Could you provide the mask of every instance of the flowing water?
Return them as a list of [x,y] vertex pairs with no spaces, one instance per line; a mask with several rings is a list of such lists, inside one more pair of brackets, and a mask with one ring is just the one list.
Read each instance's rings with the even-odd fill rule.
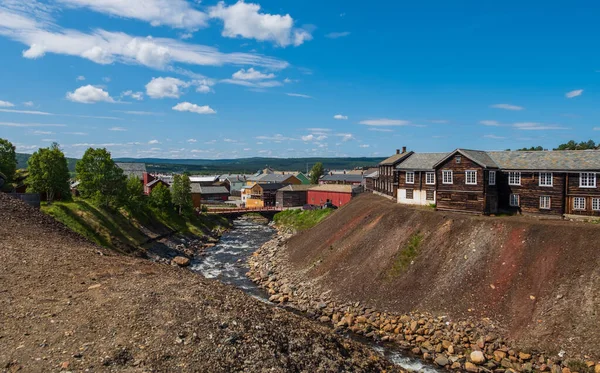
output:
[[[191,269],[200,273],[207,278],[215,278],[224,283],[238,287],[248,294],[264,302],[268,302],[268,297],[266,293],[249,279],[246,275],[249,269],[247,259],[260,247],[275,236],[276,231],[269,226],[251,219],[240,218],[234,221],[233,229],[223,235],[217,245],[206,250],[203,254],[192,261]],[[384,346],[366,338],[350,335],[350,337],[370,346],[374,350],[385,356],[395,364],[411,372],[435,373],[441,371],[414,358],[408,356],[404,353],[392,347]]]

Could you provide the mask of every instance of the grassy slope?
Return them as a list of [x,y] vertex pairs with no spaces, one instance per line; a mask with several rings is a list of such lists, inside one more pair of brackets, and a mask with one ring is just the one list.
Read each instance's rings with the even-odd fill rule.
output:
[[274,221],[278,226],[283,227],[291,228],[297,231],[302,231],[311,228],[316,225],[328,216],[335,210],[332,209],[324,209],[320,210],[309,210],[305,211],[301,210],[289,210],[278,213],[274,217]]
[[124,209],[112,210],[101,208],[86,200],[78,198],[71,202],[56,202],[51,205],[43,205],[41,210],[64,224],[72,230],[100,245],[120,251],[129,251],[142,245],[149,239],[176,231],[180,233],[201,236],[220,225],[227,225],[226,221],[217,217],[185,218],[178,215],[172,211],[158,211],[151,209],[139,212],[130,212]]

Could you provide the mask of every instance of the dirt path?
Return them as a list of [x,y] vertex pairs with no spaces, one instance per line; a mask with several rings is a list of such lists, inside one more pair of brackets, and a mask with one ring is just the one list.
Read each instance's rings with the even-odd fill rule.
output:
[[293,314],[261,303],[232,288],[181,269],[124,256],[115,255],[88,242],[48,217],[0,193],[0,372],[95,371],[164,372],[229,372],[236,371],[259,372],[263,371],[276,372],[395,371],[394,367],[363,346],[333,334],[327,329]]

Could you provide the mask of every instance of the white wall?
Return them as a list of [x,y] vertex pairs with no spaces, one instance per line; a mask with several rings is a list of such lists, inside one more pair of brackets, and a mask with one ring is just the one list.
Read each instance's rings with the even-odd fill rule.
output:
[[414,189],[413,192],[414,199],[406,199],[406,189],[398,189],[398,197],[397,202],[401,204],[416,205],[422,205],[427,206],[427,205],[436,203],[435,198],[436,200],[436,193],[434,190],[434,200],[427,200],[426,195],[426,190],[420,190]]

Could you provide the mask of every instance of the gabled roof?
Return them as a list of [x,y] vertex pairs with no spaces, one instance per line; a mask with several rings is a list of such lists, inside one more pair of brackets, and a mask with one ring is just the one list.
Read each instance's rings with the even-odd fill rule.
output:
[[278,191],[287,192],[293,192],[306,191],[311,188],[315,187],[315,185],[306,184],[303,184],[299,185],[289,185],[282,188],[278,189]]
[[309,189],[309,191],[320,191],[335,192],[348,193],[352,193],[353,191],[356,187],[352,186],[353,185],[331,184],[322,184],[324,185],[315,186]]
[[147,187],[151,187],[160,182],[161,182],[167,186],[169,186],[171,185],[167,182],[161,179],[156,179],[146,184]]
[[379,165],[385,166],[386,165],[391,165],[391,166],[395,165],[414,152],[410,151],[405,153],[395,154],[379,163]]
[[191,182],[214,182],[218,181],[219,177],[218,175],[208,175],[204,176],[191,176],[189,177]]
[[282,183],[289,179],[290,178],[296,176],[289,174],[264,174],[260,176],[253,180],[259,183]]
[[146,164],[144,163],[135,163],[115,162],[116,165],[123,170],[123,174],[127,177],[133,175],[141,179],[143,178],[143,173],[147,172],[146,171]]
[[368,179],[374,178],[378,178],[379,176],[379,171],[375,171],[365,175],[365,178],[370,178]]
[[434,165],[435,165],[448,155],[448,153],[413,153],[407,158],[401,162],[395,168],[401,170],[416,171],[421,171],[434,170]]
[[326,181],[336,181],[355,182],[361,182],[363,178],[363,175],[349,174],[335,174],[331,175],[329,174],[324,176],[319,180]]
[[484,168],[488,168],[497,169],[498,167],[494,161],[485,151],[465,149],[459,149],[449,153],[438,162],[434,165],[434,169],[456,154],[460,154],[468,158],[479,165]]
[[281,189],[284,185],[285,184],[277,183],[257,183],[256,185],[260,186],[263,190],[277,190]]
[[222,186],[214,186],[200,185],[202,184],[195,182],[197,183],[191,183],[191,185],[192,193],[197,194],[229,194],[229,192],[226,187]]
[[600,150],[575,150],[571,151],[565,150],[563,151],[504,151],[488,152],[489,156],[495,161],[499,168],[509,170],[529,170],[552,171],[600,171]]

